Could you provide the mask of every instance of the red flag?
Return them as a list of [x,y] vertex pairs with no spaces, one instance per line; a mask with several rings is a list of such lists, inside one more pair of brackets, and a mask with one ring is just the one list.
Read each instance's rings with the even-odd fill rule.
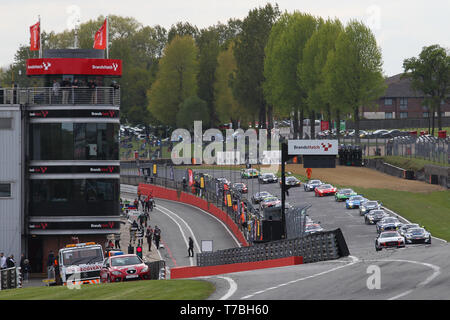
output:
[[37,22],[37,23],[30,27],[30,51],[38,51],[40,48],[40,22]]
[[106,49],[107,28],[106,24],[107,22],[106,18],[103,24],[100,29],[96,32],[94,41],[94,45],[93,48],[96,49]]

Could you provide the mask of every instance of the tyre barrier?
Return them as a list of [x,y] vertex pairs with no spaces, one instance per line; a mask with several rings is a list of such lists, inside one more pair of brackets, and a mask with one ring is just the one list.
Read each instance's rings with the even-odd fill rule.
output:
[[251,246],[221,250],[214,252],[205,252],[197,254],[197,266],[212,266],[229,264],[254,262],[277,259],[295,256],[299,256],[303,257],[303,263],[307,263],[337,259],[349,255],[349,251],[342,233],[340,229],[335,230],[320,232],[293,239],[281,240],[259,244],[255,244]]
[[0,270],[0,290],[3,290],[17,288],[21,288],[22,286],[22,277],[20,269],[20,267],[14,267],[12,268],[8,268]]

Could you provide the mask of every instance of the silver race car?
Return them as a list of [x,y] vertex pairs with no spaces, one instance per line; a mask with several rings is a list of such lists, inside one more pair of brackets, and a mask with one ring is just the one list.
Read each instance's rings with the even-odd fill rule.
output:
[[410,244],[421,243],[431,244],[431,235],[428,231],[423,228],[418,227],[420,228],[412,228],[408,229],[404,236],[404,237],[406,244]]
[[376,251],[380,251],[384,248],[394,247],[399,248],[405,247],[405,241],[403,237],[396,231],[387,231],[385,232],[381,232],[375,240],[375,247]]

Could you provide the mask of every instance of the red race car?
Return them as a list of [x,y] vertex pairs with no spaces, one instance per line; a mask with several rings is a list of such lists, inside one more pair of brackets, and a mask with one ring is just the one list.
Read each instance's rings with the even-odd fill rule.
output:
[[318,196],[335,195],[338,189],[329,184],[323,184],[315,188],[315,194],[316,198]]
[[108,257],[104,260],[102,268],[100,272],[100,278],[102,283],[111,282],[119,282],[133,280],[139,280],[150,279],[150,268],[145,264],[141,258],[134,254],[122,254]]

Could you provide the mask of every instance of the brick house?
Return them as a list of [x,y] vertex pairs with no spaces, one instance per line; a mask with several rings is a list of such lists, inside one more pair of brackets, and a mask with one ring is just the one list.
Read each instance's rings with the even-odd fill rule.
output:
[[[362,117],[368,119],[391,119],[422,118],[428,118],[432,115],[428,107],[422,105],[423,97],[420,92],[416,92],[412,89],[410,83],[412,82],[407,78],[401,79],[401,73],[386,79],[387,88],[384,96],[380,97],[376,102],[376,107],[362,107]],[[450,117],[450,99],[448,98],[441,103],[441,112],[443,117]],[[437,118],[437,111],[435,115]]]

